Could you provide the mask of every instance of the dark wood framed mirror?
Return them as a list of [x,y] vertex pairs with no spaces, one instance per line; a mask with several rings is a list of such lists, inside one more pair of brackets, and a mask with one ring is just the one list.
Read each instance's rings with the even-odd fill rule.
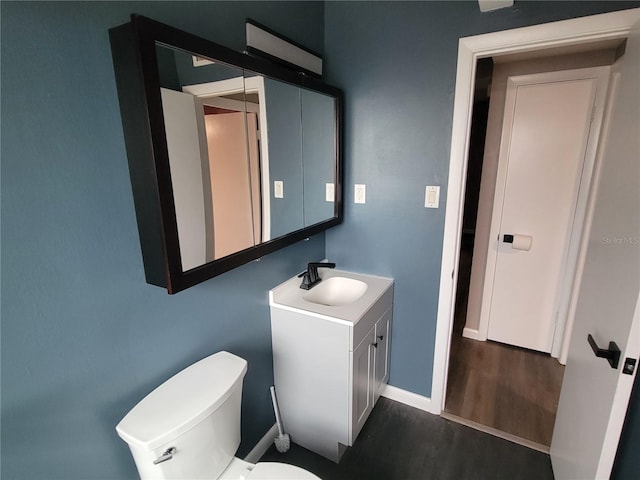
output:
[[138,15],[132,15],[130,22],[110,30],[111,46],[146,279],[148,283],[166,288],[170,295],[341,223],[343,218],[342,157],[342,92],[318,79],[283,67],[266,59],[241,53],[172,27]]

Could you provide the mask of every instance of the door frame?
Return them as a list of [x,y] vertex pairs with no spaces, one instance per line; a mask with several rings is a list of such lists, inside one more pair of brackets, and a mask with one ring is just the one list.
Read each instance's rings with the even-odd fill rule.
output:
[[539,50],[553,47],[583,44],[601,40],[624,38],[628,36],[633,25],[640,20],[640,8],[614,12],[462,38],[459,43],[452,127],[452,134],[446,204],[441,271],[440,276],[431,395],[429,406],[431,413],[440,414],[444,408],[457,280],[468,154],[476,68],[476,63],[479,59],[503,54]]
[[[513,120],[513,109],[515,98],[513,90],[520,86],[539,84],[541,78],[546,78],[545,82],[580,80],[594,80],[596,86],[587,137],[585,143],[584,156],[580,162],[578,185],[570,215],[565,248],[559,273],[559,284],[555,294],[554,311],[558,322],[551,330],[549,341],[549,351],[552,357],[559,358],[560,363],[565,364],[568,352],[568,342],[563,343],[564,336],[570,334],[573,323],[569,315],[570,303],[577,299],[577,292],[574,288],[576,270],[587,211],[587,205],[596,162],[597,150],[605,109],[611,68],[607,66],[599,66],[511,76],[507,79],[507,92],[505,100],[505,112],[497,171],[493,208],[490,227],[490,239],[495,239],[500,231],[502,205],[503,207],[508,164],[508,150],[510,137],[505,137],[504,129],[506,124]],[[494,278],[498,256],[494,240],[490,240],[487,249],[480,318],[478,329],[478,340],[487,340],[490,323],[490,315],[494,286]]]
[[[183,86],[183,91],[193,95],[205,103],[207,98],[239,93],[257,93],[259,102],[257,111],[244,102],[243,107],[250,111],[258,113],[259,117],[260,154],[261,170],[262,212],[262,227],[261,232],[262,242],[271,240],[270,194],[271,196],[269,169],[269,151],[266,98],[264,81],[264,77],[257,75],[252,77],[235,77],[223,80]],[[234,108],[235,101],[225,100],[231,104],[226,108]],[[217,105],[224,107],[224,102]]]

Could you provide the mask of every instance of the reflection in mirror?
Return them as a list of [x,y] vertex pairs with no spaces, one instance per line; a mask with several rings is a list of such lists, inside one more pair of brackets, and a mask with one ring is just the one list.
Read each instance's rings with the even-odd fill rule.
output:
[[268,157],[268,169],[263,162],[263,173],[269,176],[271,182],[266,182],[267,187],[281,181],[279,190],[274,187],[270,196],[271,233],[274,238],[326,220],[335,216],[336,146],[335,129],[336,115],[334,97],[268,78],[264,78],[264,104],[266,111],[266,124],[268,128],[268,155],[263,145],[263,158]]
[[261,237],[260,176],[258,134],[258,111],[257,94],[246,98],[242,69],[199,58],[181,51],[158,45],[157,50],[163,108],[183,272],[258,244]]
[[336,167],[335,163],[336,153],[335,123],[336,115],[334,98],[320,93],[305,89],[301,89],[303,144],[304,185],[304,226],[310,226],[335,216],[335,193]]
[[[270,185],[274,185],[270,198],[271,228],[271,236],[275,238],[300,229],[304,227],[303,207],[302,129],[300,103],[300,89],[296,86],[264,77],[264,84],[267,122],[268,130],[268,156],[269,160],[268,169]],[[276,182],[281,182],[280,187],[276,188]]]
[[334,217],[335,153],[335,98],[326,95],[161,45],[156,45],[163,109],[182,266],[185,271]]

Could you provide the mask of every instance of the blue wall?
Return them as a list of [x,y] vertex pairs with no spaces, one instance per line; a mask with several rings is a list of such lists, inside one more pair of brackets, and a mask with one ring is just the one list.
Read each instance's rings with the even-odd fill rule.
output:
[[200,358],[225,348],[244,357],[250,362],[244,388],[242,453],[246,453],[274,422],[268,389],[273,380],[267,290],[301,270],[307,262],[325,257],[324,235],[290,247],[171,297],[161,288],[145,285],[107,29],[126,22],[135,11],[239,50],[244,47],[244,20],[248,16],[318,51],[323,51],[323,3],[213,2],[163,2],[15,3],[1,2],[2,190],[2,477],[9,479],[114,479],[135,478],[135,466],[125,443],[115,434],[114,426],[138,400],[167,378]]
[[[343,268],[395,277],[394,320],[391,353],[390,384],[429,397],[431,393],[434,347],[451,135],[458,39],[467,36],[637,6],[640,2],[515,2],[514,7],[482,14],[474,2],[327,2],[325,8],[325,46],[327,81],[345,90],[345,223],[327,232],[327,257]],[[425,185],[441,185],[440,209],[424,209]],[[353,205],[353,183],[362,183],[367,185],[367,204]]]

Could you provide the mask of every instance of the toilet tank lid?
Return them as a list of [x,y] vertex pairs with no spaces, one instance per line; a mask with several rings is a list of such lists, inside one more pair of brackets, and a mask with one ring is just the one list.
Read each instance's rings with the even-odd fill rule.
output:
[[177,437],[197,424],[214,411],[233,393],[236,388],[241,388],[242,381],[247,370],[247,361],[228,352],[223,351],[205,358],[191,365],[166,381],[141,400],[120,422],[116,427],[118,435],[130,445],[148,450],[152,450]]

